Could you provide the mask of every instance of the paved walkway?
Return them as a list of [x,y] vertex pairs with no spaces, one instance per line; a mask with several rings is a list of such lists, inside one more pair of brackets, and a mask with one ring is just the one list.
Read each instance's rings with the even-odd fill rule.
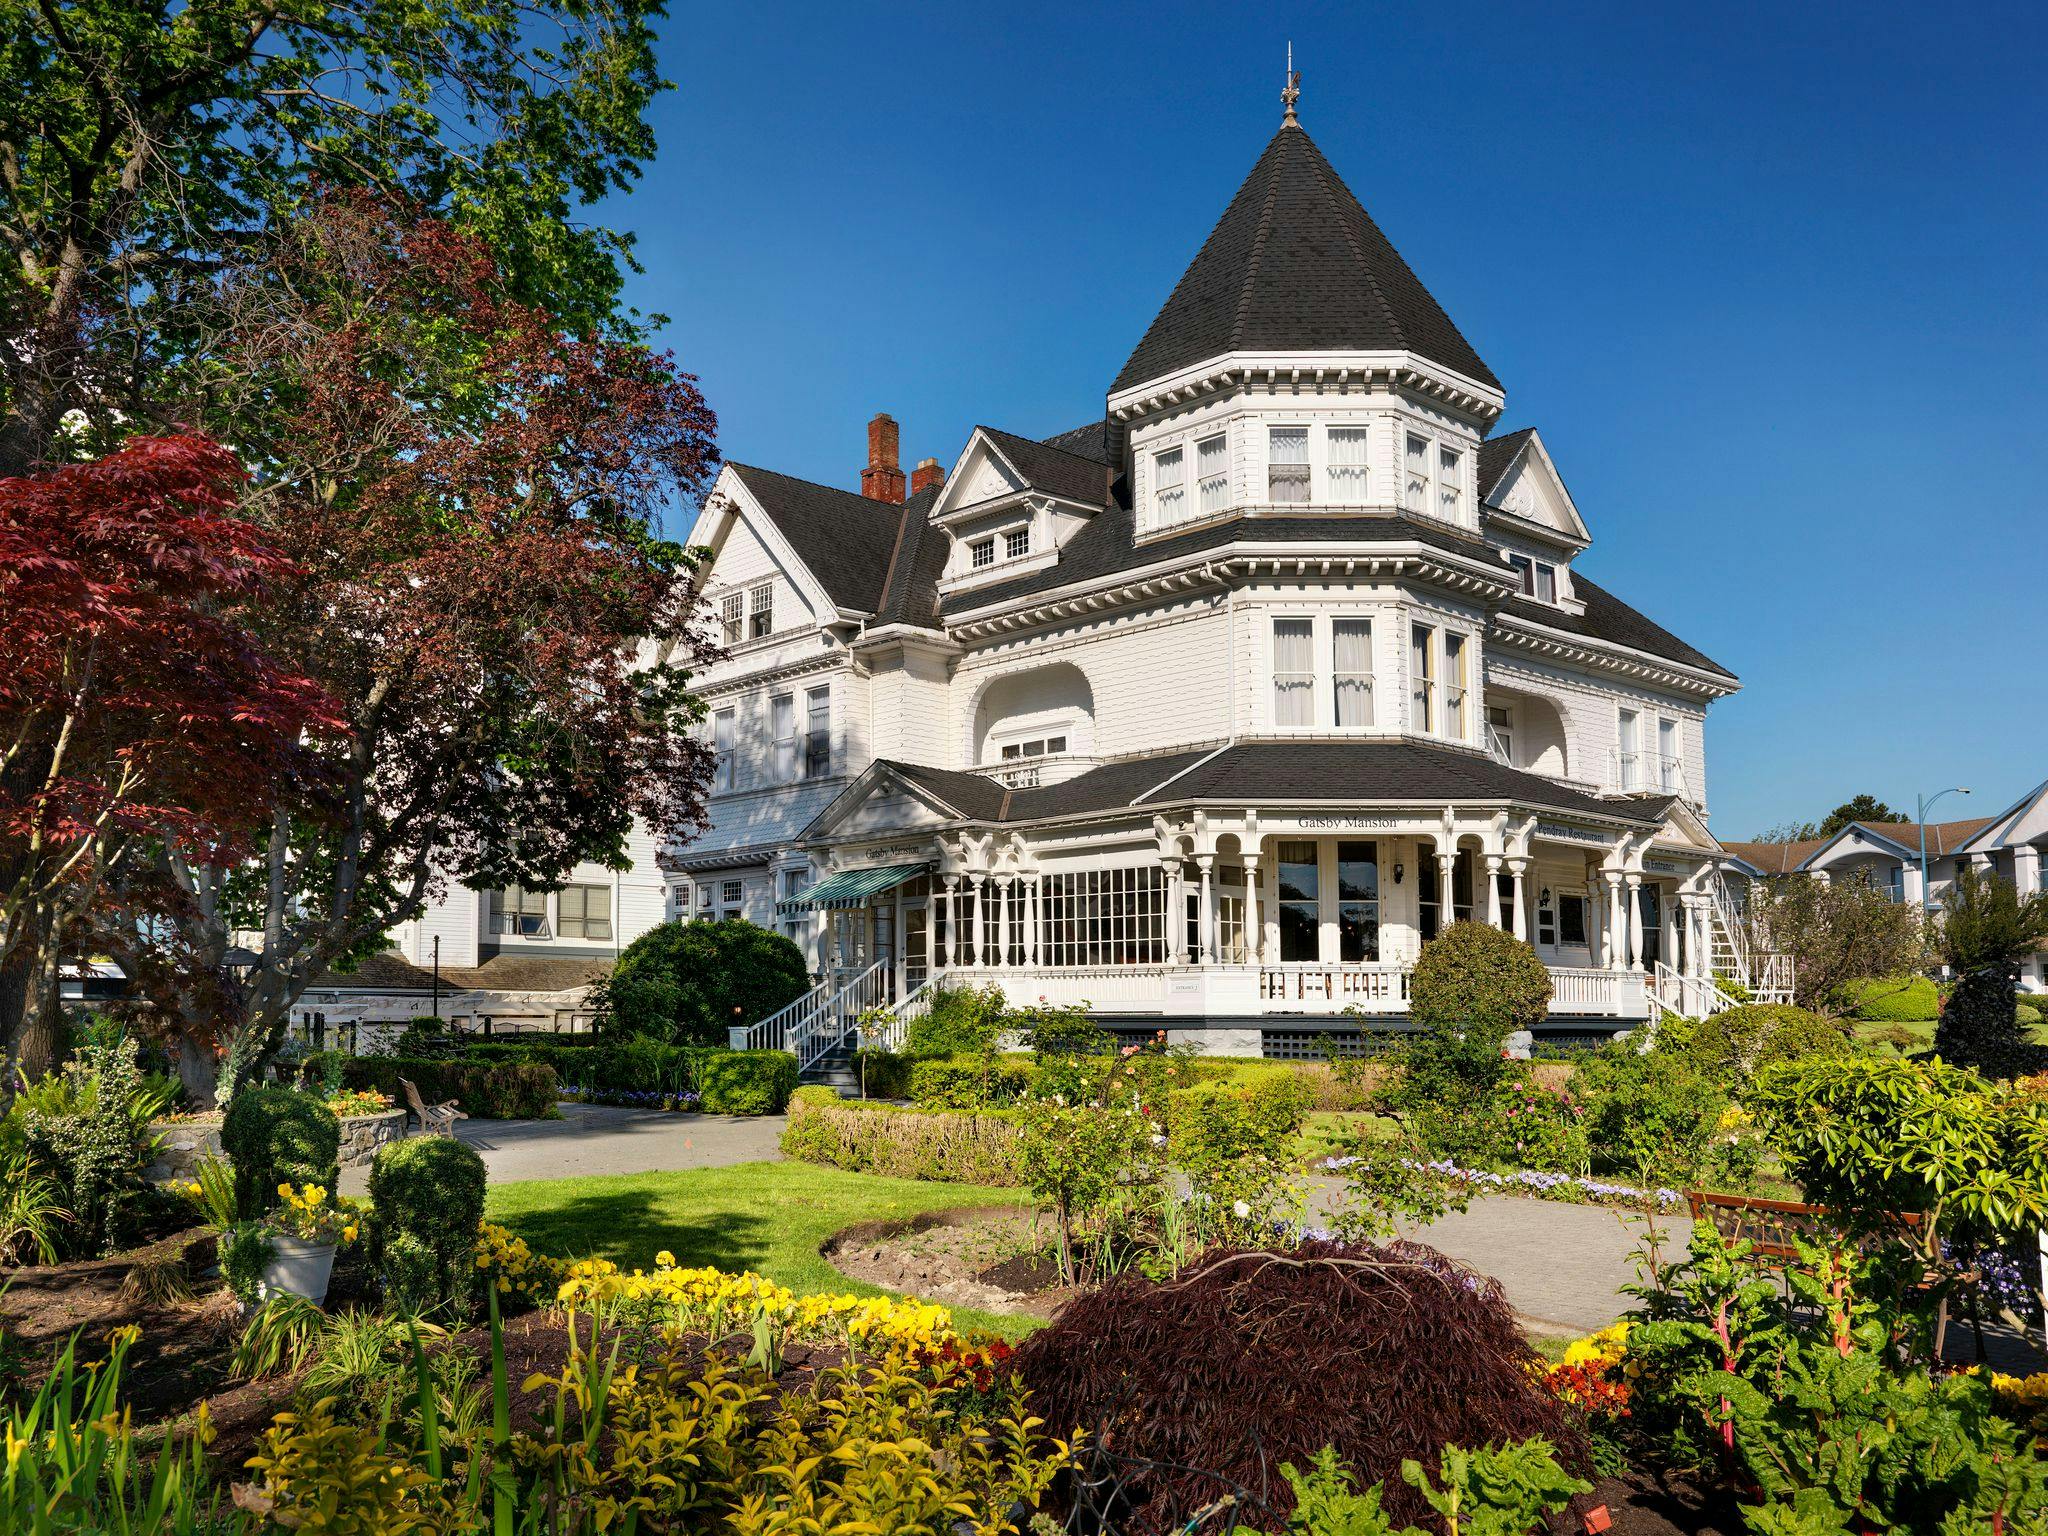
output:
[[[481,1153],[492,1183],[713,1167],[781,1157],[777,1144],[787,1121],[785,1116],[739,1117],[685,1114],[595,1105],[562,1104],[560,1120],[469,1120],[458,1122],[456,1135]],[[367,1191],[368,1167],[343,1168],[340,1192],[355,1196]]]
[[[1468,1210],[1406,1234],[1427,1243],[1501,1282],[1513,1307],[1533,1333],[1575,1335],[1605,1327],[1634,1303],[1620,1288],[1638,1279],[1635,1264],[1648,1219],[1636,1213],[1499,1195],[1475,1201]],[[1690,1240],[1692,1222],[1682,1215],[1656,1218],[1665,1262],[1683,1254]]]

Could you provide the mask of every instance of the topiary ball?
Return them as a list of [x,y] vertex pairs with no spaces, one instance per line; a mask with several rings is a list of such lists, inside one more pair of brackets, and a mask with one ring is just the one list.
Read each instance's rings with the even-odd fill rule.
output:
[[238,1213],[245,1221],[259,1218],[280,1204],[279,1184],[318,1185],[332,1192],[338,1179],[340,1123],[324,1103],[309,1093],[279,1085],[244,1088],[231,1100],[221,1127],[221,1146],[234,1165],[234,1187]]
[[376,1155],[368,1183],[373,1212],[369,1258],[391,1304],[407,1315],[467,1318],[475,1302],[475,1246],[484,1208],[487,1174],[481,1157],[466,1144],[447,1137],[416,1137],[383,1146]]

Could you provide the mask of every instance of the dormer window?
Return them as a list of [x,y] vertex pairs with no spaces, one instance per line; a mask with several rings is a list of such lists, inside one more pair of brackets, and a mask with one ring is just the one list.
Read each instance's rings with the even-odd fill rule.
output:
[[1530,557],[1517,554],[1508,554],[1507,562],[1516,574],[1520,591],[1546,604],[1554,604],[1557,599],[1557,570],[1554,564],[1533,561]]
[[1429,461],[1430,443],[1427,438],[1411,434],[1406,439],[1404,474],[1403,505],[1407,511],[1427,514],[1429,494]]
[[995,563],[995,538],[991,535],[974,540],[969,543],[970,568],[977,570],[988,568]]
[[1155,522],[1160,526],[1169,526],[1183,519],[1185,504],[1184,480],[1185,476],[1184,451],[1176,447],[1159,453],[1154,457],[1154,500]]
[[1444,522],[1463,522],[1462,455],[1456,450],[1440,446],[1438,452],[1438,515]]
[[1308,447],[1308,430],[1305,426],[1277,427],[1269,428],[1268,475],[1268,496],[1271,503],[1277,505],[1306,505],[1310,500],[1310,467]]
[[1368,431],[1362,428],[1332,428],[1328,433],[1329,466],[1328,471],[1329,501],[1341,504],[1358,504],[1367,500],[1369,488]]
[[1228,504],[1227,440],[1225,435],[1219,434],[1202,440],[1196,446],[1199,508],[1202,515],[1222,512]]
[[1009,559],[1019,559],[1028,554],[1030,549],[1030,532],[1028,526],[1010,530],[1004,534],[1005,557]]
[[773,633],[773,582],[765,582],[751,589],[748,634],[749,639],[762,639]]
[[1534,568],[1534,594],[1538,601],[1548,604],[1555,604],[1557,597],[1556,568],[1552,565],[1538,561]]

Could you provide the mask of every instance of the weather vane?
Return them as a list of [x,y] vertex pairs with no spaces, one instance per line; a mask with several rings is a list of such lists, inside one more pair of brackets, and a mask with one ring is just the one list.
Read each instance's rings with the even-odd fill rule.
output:
[[1296,106],[1300,95],[1301,74],[1292,67],[1292,46],[1290,40],[1287,45],[1287,66],[1284,86],[1281,96],[1285,110],[1282,126],[1297,125]]

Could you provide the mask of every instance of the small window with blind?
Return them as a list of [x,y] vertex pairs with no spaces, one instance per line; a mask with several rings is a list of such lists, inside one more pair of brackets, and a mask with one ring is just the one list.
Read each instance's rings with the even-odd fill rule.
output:
[[1539,601],[1548,604],[1554,604],[1557,599],[1556,568],[1551,564],[1537,563],[1534,567],[1534,594]]
[[798,754],[795,702],[792,694],[778,694],[770,699],[771,736],[775,757],[777,782],[791,782],[797,778]]
[[1371,728],[1374,722],[1372,631],[1371,620],[1362,618],[1337,618],[1332,621],[1334,724],[1341,729]]
[[602,885],[571,885],[563,888],[558,897],[560,937],[609,942],[612,937],[610,888]]
[[1153,465],[1155,523],[1160,526],[1168,526],[1183,520],[1186,514],[1184,449],[1176,447],[1155,455]]
[[1269,501],[1276,505],[1306,505],[1310,500],[1310,468],[1308,448],[1308,428],[1303,427],[1273,427],[1269,429],[1268,470]]
[[1468,689],[1467,675],[1468,661],[1468,642],[1464,635],[1446,631],[1443,640],[1445,694],[1443,731],[1446,736],[1461,740],[1468,738],[1467,717]]
[[1306,618],[1285,618],[1273,620],[1273,661],[1274,725],[1280,729],[1309,729],[1315,725],[1313,620]]
[[723,644],[729,647],[740,643],[744,636],[744,593],[734,592],[723,595],[720,600],[721,638]]
[[1229,499],[1228,491],[1227,438],[1219,434],[1201,441],[1196,445],[1199,512],[1204,515],[1221,512],[1227,507]]
[[1429,509],[1430,479],[1430,440],[1422,436],[1411,434],[1406,437],[1404,464],[1403,505],[1405,510],[1418,513],[1427,513]]
[[1329,460],[1328,473],[1329,501],[1341,504],[1358,504],[1368,500],[1369,482],[1368,454],[1369,432],[1362,428],[1331,428],[1328,434]]
[[1434,667],[1435,631],[1430,625],[1413,625],[1411,632],[1411,695],[1412,713],[1411,728],[1422,733],[1433,733],[1436,729],[1437,703],[1437,684]]

